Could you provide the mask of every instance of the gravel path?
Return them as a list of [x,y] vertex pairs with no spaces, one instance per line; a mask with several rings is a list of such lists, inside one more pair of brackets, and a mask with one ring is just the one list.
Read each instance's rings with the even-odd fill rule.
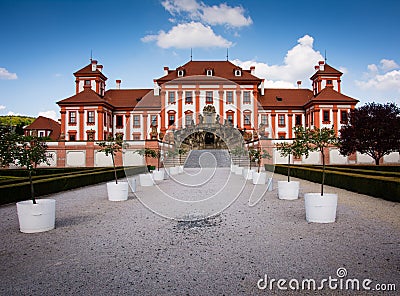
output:
[[[217,181],[226,176],[226,171],[219,169],[208,186],[199,186],[185,191],[173,180],[164,181],[157,187],[138,187],[136,196],[131,193],[128,202],[111,202],[107,200],[106,183],[48,196],[57,200],[56,229],[48,232],[35,234],[23,234],[19,232],[15,205],[0,206],[0,295],[265,295],[278,294],[282,295],[315,294],[309,291],[279,291],[275,282],[272,289],[259,290],[256,283],[267,274],[268,279],[294,279],[300,282],[305,279],[315,279],[317,283],[326,278],[340,279],[337,275],[337,269],[346,268],[347,276],[342,279],[372,279],[370,287],[374,288],[376,284],[395,284],[400,291],[400,225],[399,204],[326,186],[326,192],[339,193],[338,222],[329,224],[312,224],[305,221],[303,192],[318,192],[319,184],[301,180],[301,199],[293,201],[282,201],[277,198],[277,180],[284,180],[286,176],[274,175],[274,190],[265,194],[258,204],[250,208],[248,201],[254,187],[249,182],[243,187],[243,177],[233,175],[225,187],[223,195],[235,201],[225,210],[210,218],[197,221],[184,218],[205,215],[204,208],[189,209],[186,216],[182,210],[175,214],[175,220],[164,218],[148,209],[147,205],[165,204],[161,209],[170,213],[174,206],[167,201],[161,192],[177,193],[177,199],[200,200],[215,190]],[[318,295],[366,295],[366,291],[350,292],[344,289],[334,291],[326,288]],[[399,292],[373,292],[368,295],[398,295]],[[188,177],[182,175],[175,178],[181,181]]]

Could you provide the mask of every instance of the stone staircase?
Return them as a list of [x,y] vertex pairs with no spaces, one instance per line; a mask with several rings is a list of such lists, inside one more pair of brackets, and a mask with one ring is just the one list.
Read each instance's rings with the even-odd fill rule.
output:
[[[231,158],[228,150],[210,149],[203,150],[192,150],[189,154],[184,165],[185,168],[190,168],[211,167],[230,167],[231,163]],[[201,161],[201,166],[199,165]]]

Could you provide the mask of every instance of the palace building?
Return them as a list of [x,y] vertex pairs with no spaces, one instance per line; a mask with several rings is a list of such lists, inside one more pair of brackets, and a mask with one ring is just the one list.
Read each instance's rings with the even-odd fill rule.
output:
[[121,89],[121,80],[116,80],[116,89],[106,89],[107,78],[103,72],[103,66],[98,64],[94,59],[91,63],[74,73],[76,86],[75,95],[57,102],[61,109],[61,139],[68,141],[91,141],[104,140],[119,133],[126,141],[161,139],[171,132],[200,124],[210,119],[204,115],[208,112],[213,112],[212,122],[222,125],[230,125],[256,138],[263,137],[273,139],[293,139],[293,126],[317,127],[334,126],[336,131],[340,130],[342,124],[346,123],[349,111],[355,107],[358,101],[341,93],[341,79],[342,73],[323,61],[319,62],[311,78],[312,90],[303,88],[299,80],[297,89],[272,89],[264,87],[264,79],[255,76],[255,67],[243,69],[228,61],[190,61],[174,70],[164,66],[164,76],[153,80],[155,86],[151,89]]

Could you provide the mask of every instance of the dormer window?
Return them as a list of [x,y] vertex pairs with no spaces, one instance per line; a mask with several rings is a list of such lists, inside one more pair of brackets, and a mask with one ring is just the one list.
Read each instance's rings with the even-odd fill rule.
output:
[[234,74],[236,75],[234,76],[240,77],[241,75],[241,70],[239,69],[235,69]]
[[213,70],[211,69],[207,69],[206,71],[206,75],[209,76],[213,76]]
[[184,70],[178,70],[178,77],[183,77],[184,75]]

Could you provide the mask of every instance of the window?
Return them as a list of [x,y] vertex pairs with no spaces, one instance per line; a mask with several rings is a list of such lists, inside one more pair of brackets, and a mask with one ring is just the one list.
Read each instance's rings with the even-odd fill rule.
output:
[[84,83],[86,85],[91,85],[91,81],[89,80],[85,80]]
[[69,135],[69,140],[72,141],[76,141],[76,132],[70,132]]
[[112,121],[111,114],[108,113],[107,115],[107,119],[108,125],[111,129],[112,126]]
[[212,104],[213,102],[213,92],[211,91],[206,91],[206,104]]
[[151,124],[152,128],[153,126],[157,126],[157,115],[151,115]]
[[178,70],[178,77],[183,77],[184,75],[184,70]]
[[330,121],[330,115],[329,117],[330,113],[329,115],[330,112],[328,110],[324,110],[323,113],[323,123],[329,123]]
[[238,76],[236,77],[241,76],[241,70],[240,69],[236,69],[234,73],[235,73],[235,76]]
[[188,104],[192,104],[193,102],[192,95],[192,91],[186,91],[185,94],[185,103]]
[[95,122],[95,112],[93,111],[88,111],[87,116],[88,114],[88,118],[87,123],[92,124],[96,123]]
[[107,126],[107,114],[105,113],[103,113],[103,125],[106,126]]
[[44,136],[44,132],[42,131],[39,132],[39,137],[43,138]]
[[226,94],[226,101],[228,104],[232,104],[233,102],[233,91],[227,91]]
[[298,126],[298,125],[302,125],[302,115],[296,114],[295,117],[295,125]]
[[175,103],[175,92],[168,92],[168,103],[171,104]]
[[268,126],[267,115],[266,114],[262,114],[261,117],[261,122],[260,123],[266,126]]
[[251,125],[251,113],[244,113],[243,117],[244,119],[244,125]]
[[175,122],[175,114],[169,114],[168,119],[169,117],[169,125],[173,125]]
[[286,135],[286,133],[278,133],[278,139],[285,139]]
[[233,119],[233,115],[234,117],[233,113],[228,113],[227,116],[227,121],[232,124],[233,124],[234,120]]
[[348,112],[346,111],[341,111],[341,116],[340,123],[345,124],[347,124],[348,120]]
[[243,103],[246,104],[250,104],[251,102],[250,97],[250,93],[249,91],[245,91],[243,94]]
[[314,125],[314,112],[311,112],[311,116],[310,114],[311,118],[311,123],[309,124]]
[[283,114],[279,114],[278,117],[278,126],[282,127],[285,126],[285,115]]
[[211,69],[207,69],[206,74],[208,76],[213,76],[213,70]]
[[76,111],[70,111],[69,114],[69,123],[72,124],[76,124]]
[[116,128],[123,128],[123,116],[121,115],[116,115]]
[[332,80],[327,80],[327,85],[332,85]]
[[185,117],[185,126],[189,126],[192,125],[193,116],[190,112],[190,114],[186,114]]
[[141,136],[141,134],[139,133],[133,133],[132,136],[133,136],[133,140],[140,140]]
[[136,128],[140,128],[140,115],[133,115],[133,127]]

